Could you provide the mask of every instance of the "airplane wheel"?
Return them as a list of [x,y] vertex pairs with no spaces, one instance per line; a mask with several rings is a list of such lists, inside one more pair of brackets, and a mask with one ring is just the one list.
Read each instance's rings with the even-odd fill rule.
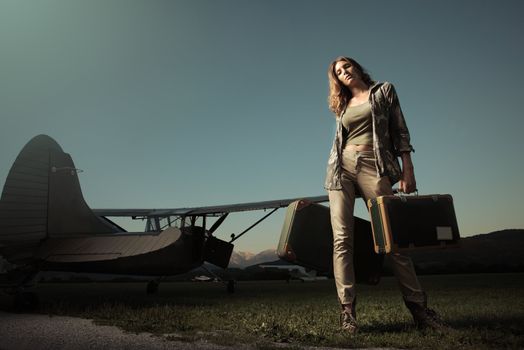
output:
[[233,294],[235,291],[235,281],[233,280],[229,280],[227,284],[227,292],[231,294]]
[[147,294],[157,294],[159,286],[159,283],[156,281],[149,281],[147,285],[147,286],[146,290]]
[[25,311],[31,311],[35,310],[38,306],[39,302],[38,296],[34,293],[30,292],[20,292],[15,294],[14,299],[14,304],[15,310],[24,312]]

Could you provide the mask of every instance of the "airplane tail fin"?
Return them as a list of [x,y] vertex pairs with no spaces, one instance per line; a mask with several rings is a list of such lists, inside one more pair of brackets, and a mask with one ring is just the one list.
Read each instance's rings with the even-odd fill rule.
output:
[[85,203],[78,180],[77,171],[69,154],[65,153],[55,140],[45,135],[38,135],[28,142],[17,157],[8,174],[0,200],[0,253],[8,260],[23,260],[32,256],[39,242],[49,236],[64,236],[82,233],[108,233],[117,231],[114,227],[98,218]]

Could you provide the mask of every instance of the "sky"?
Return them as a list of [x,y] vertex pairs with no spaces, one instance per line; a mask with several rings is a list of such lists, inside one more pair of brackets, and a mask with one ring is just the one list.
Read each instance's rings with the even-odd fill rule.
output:
[[[54,138],[75,161],[86,203],[93,208],[173,208],[227,204],[322,195],[326,164],[335,129],[335,121],[327,106],[327,67],[336,56],[350,56],[362,64],[375,80],[392,82],[397,90],[416,153],[412,154],[419,194],[452,194],[462,237],[510,228],[524,228],[522,175],[524,171],[524,114],[521,107],[524,94],[523,2],[506,0],[423,1],[255,0],[0,0],[0,181],[2,185],[18,152],[34,135],[46,134]],[[276,247],[286,211],[280,210],[236,242],[236,250],[255,252]],[[242,231],[266,213],[232,213],[215,234],[221,239]],[[368,217],[362,200],[356,207],[357,216]],[[130,225],[143,230],[143,221]]]

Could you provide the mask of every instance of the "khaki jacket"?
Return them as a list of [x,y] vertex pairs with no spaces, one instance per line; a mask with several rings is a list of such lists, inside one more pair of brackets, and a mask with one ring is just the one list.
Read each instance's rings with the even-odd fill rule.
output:
[[[394,86],[388,82],[376,83],[371,87],[369,101],[371,105],[373,137],[373,145],[376,161],[377,177],[388,176],[392,185],[399,181],[402,175],[401,168],[398,159],[402,152],[410,152],[414,150],[410,143],[410,136],[399,102]],[[345,111],[340,115],[336,116],[336,131],[327,166],[327,174],[324,186],[326,190],[341,190],[342,158],[342,151],[344,148],[344,128],[341,122],[341,117]]]

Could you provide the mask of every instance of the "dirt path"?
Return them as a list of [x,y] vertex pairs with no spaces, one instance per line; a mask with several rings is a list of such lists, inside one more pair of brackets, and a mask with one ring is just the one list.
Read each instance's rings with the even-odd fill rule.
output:
[[[52,349],[56,350],[65,349],[168,349],[232,349],[227,347],[219,346],[201,341],[192,343],[172,341],[146,333],[134,334],[125,332],[114,326],[97,326],[90,320],[70,317],[41,315],[37,314],[13,314],[0,311],[0,350],[29,350]],[[243,349],[253,349],[248,346]]]

